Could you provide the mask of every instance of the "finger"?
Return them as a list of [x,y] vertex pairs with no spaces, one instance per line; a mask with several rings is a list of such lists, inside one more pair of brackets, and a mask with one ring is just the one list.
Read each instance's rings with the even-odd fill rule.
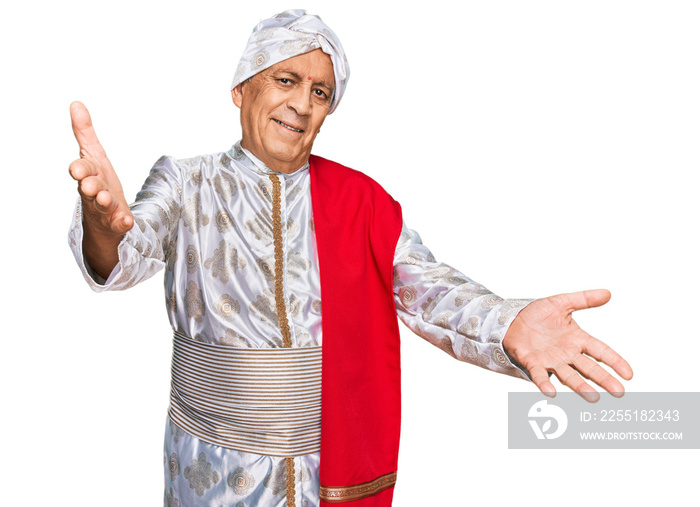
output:
[[104,213],[108,213],[112,212],[116,210],[116,206],[115,201],[112,194],[107,190],[101,189],[97,194],[95,198],[95,203],[99,210]]
[[561,295],[568,299],[569,309],[573,311],[601,306],[607,303],[611,297],[611,293],[605,289],[595,289],[565,294]]
[[99,177],[88,177],[79,183],[79,192],[84,200],[91,203],[94,210],[101,215],[105,215],[109,217],[109,227],[116,232],[125,232],[131,228],[133,224],[133,217],[128,207],[120,208],[120,203]]
[[97,165],[93,162],[89,160],[83,159],[78,159],[71,163],[69,167],[69,172],[72,178],[78,181],[80,181],[87,177],[92,176],[98,176],[98,170]]
[[587,402],[597,402],[600,396],[598,392],[584,381],[582,377],[570,366],[566,364],[560,364],[554,368],[554,372],[561,383],[567,386],[575,392],[582,396]]
[[[87,183],[88,185],[96,185],[88,190],[92,192],[97,189],[95,196],[85,195],[84,200],[91,203],[92,214],[92,220],[95,221],[94,212],[103,217],[98,219],[102,226],[107,228],[116,233],[123,234],[130,230],[134,224],[133,215],[128,207],[120,207],[119,202],[109,190],[100,188],[100,181],[96,178],[92,178]],[[88,208],[84,207],[84,217],[88,220]]]
[[123,234],[129,231],[133,227],[134,223],[133,216],[129,209],[125,212],[117,215],[112,222],[112,229],[116,232]]
[[104,150],[98,139],[94,130],[89,112],[81,102],[76,101],[71,104],[70,109],[71,118],[74,135],[79,145],[81,158],[89,156],[97,156],[104,155]]
[[98,193],[95,200],[99,211],[109,217],[109,227],[113,232],[121,234],[125,233],[132,228],[134,222],[132,213],[128,208],[124,209],[120,209],[117,201],[109,191],[105,190]]
[[624,388],[620,382],[596,362],[587,357],[580,355],[574,360],[572,364],[577,371],[586,378],[594,382],[616,397],[621,397],[624,393]]
[[549,397],[556,397],[556,389],[550,381],[548,372],[542,367],[533,367],[530,373],[533,382],[543,394]]
[[118,203],[111,192],[105,188],[101,188],[95,196],[94,200],[95,208],[99,213],[110,216],[109,220],[110,222],[110,227],[115,230],[119,229],[120,226],[116,225],[122,223],[124,212],[119,209]]
[[630,380],[633,376],[633,372],[631,367],[627,361],[610,347],[608,345],[592,336],[588,335],[588,339],[584,342],[582,350],[585,354],[611,367],[619,375],[626,380]]
[[[106,191],[106,187],[103,181],[99,177],[93,176],[89,176],[79,181],[78,188],[79,192],[82,197],[94,200],[101,191]],[[105,199],[103,196],[103,202]]]

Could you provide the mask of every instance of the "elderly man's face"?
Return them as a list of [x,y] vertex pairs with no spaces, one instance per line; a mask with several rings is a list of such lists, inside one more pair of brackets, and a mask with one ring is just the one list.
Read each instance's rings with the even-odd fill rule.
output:
[[255,75],[250,81],[239,84],[232,91],[233,101],[241,110],[241,121],[243,136],[241,145],[250,151],[271,169],[278,172],[291,173],[299,169],[308,159],[315,138],[328,113],[334,84],[333,66],[329,56],[318,49],[281,62]]

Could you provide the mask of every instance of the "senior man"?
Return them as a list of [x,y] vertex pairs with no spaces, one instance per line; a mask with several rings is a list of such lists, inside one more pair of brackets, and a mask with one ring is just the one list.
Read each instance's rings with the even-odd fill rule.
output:
[[81,197],[68,239],[89,285],[96,291],[127,289],[165,267],[166,307],[174,332],[173,379],[165,442],[165,505],[308,506],[345,501],[357,505],[390,506],[396,477],[400,398],[397,314],[411,329],[456,358],[534,382],[546,395],[555,393],[548,372],[593,402],[598,394],[580,376],[584,376],[613,393],[623,393],[623,386],[592,359],[606,363],[625,379],[631,378],[630,365],[609,347],[582,331],[570,317],[573,311],[606,303],[610,293],[602,290],[555,296],[537,301],[501,299],[456,270],[436,261],[415,232],[404,226],[400,207],[377,183],[360,173],[310,154],[324,120],[340,103],[350,71],[339,39],[319,18],[300,11],[287,11],[260,23],[254,30],[232,82],[232,97],[241,114],[242,140],[226,152],[180,160],[164,156],[157,161],[133,205],[128,206],[117,177],[96,136],[86,109],[79,102],[71,105],[73,127],[82,155],[69,168]]

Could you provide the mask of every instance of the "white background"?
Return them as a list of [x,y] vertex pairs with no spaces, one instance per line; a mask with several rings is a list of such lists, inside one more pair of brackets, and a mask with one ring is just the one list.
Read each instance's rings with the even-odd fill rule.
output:
[[[332,26],[346,47],[352,71],[348,93],[318,138],[314,152],[371,174],[403,204],[405,218],[437,256],[504,297],[535,297],[604,286],[614,293],[608,306],[579,314],[577,321],[628,359],[636,372],[629,391],[697,391],[699,250],[697,238],[700,113],[700,7],[693,1],[446,1],[385,3],[357,0],[350,2],[307,1],[305,7]],[[2,143],[3,293],[1,504],[6,505],[149,506],[162,504],[162,441],[169,387],[170,336],[160,275],[127,293],[93,294],[82,280],[67,246],[66,234],[77,193],[66,168],[77,155],[67,109],[72,100],[82,100],[92,112],[97,132],[120,175],[128,197],[133,198],[154,161],[162,154],[185,157],[228,149],[240,136],[237,111],[231,103],[228,85],[250,31],[257,21],[292,6],[285,2],[75,1],[39,1],[4,6],[0,15]],[[528,383],[459,363],[419,338],[403,334],[404,405],[397,506],[590,504],[687,505],[696,490],[698,451],[638,450],[515,451],[507,449],[507,392],[534,390]]]

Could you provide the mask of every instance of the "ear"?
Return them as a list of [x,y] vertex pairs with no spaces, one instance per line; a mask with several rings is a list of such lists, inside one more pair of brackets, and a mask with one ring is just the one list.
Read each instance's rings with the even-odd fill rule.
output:
[[241,107],[243,95],[243,87],[246,82],[245,80],[244,82],[240,83],[235,87],[231,91],[233,101],[236,106],[240,109]]

